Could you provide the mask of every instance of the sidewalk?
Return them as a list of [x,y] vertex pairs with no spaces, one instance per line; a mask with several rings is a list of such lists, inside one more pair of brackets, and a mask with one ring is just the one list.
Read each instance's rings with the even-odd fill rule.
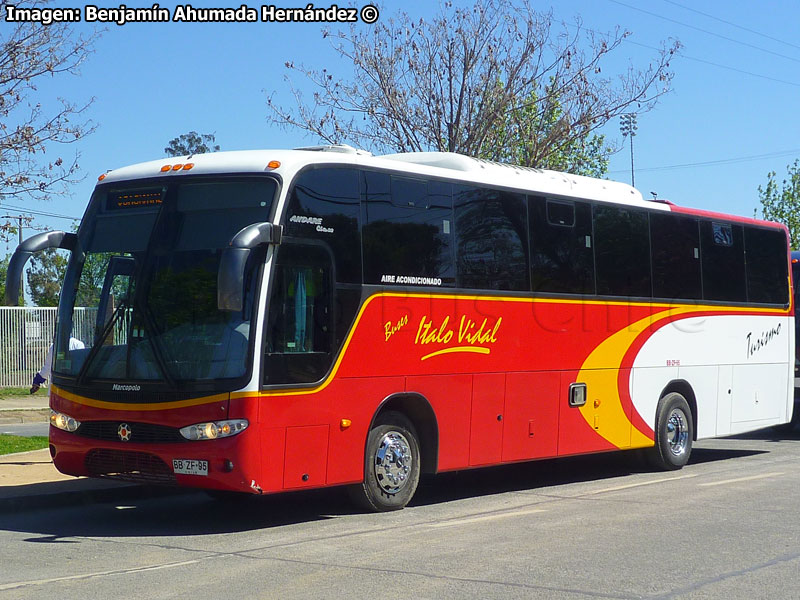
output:
[[[22,411],[45,411],[49,409],[49,396],[41,391],[33,395],[25,395],[5,397],[0,397],[0,418],[4,413]],[[46,418],[38,420],[48,420]]]
[[[94,502],[120,495],[120,490],[132,491],[140,486],[107,480],[68,476],[57,471],[51,460],[49,448],[34,451],[0,456],[0,513],[25,509],[56,507]],[[41,393],[27,396],[0,397],[0,423],[46,422],[49,417],[48,395]],[[141,497],[142,489],[133,495]]]
[[5,514],[40,509],[51,509],[108,502],[122,503],[151,498],[158,498],[193,491],[181,488],[148,486],[105,479],[67,476],[57,471],[51,461],[48,448],[34,451],[0,456],[0,515]]

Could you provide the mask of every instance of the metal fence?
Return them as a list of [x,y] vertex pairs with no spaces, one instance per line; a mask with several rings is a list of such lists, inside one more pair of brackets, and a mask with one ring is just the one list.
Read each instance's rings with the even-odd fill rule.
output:
[[[30,385],[34,374],[41,368],[53,339],[57,312],[57,308],[27,307],[0,307],[0,387],[26,387]],[[72,335],[90,346],[93,340],[97,308],[76,308],[74,314],[74,323]]]

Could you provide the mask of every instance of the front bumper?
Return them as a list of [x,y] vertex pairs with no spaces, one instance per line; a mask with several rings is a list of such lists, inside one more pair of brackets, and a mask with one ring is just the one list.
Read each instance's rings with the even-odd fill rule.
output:
[[[198,488],[257,493],[263,493],[256,483],[260,478],[259,452],[248,450],[248,446],[258,439],[254,431],[247,430],[232,437],[205,441],[165,443],[136,443],[132,442],[99,440],[64,431],[50,426],[50,451],[56,468],[61,472],[69,475],[108,478],[147,484],[174,485]],[[208,475],[176,474],[173,469],[173,459],[195,459],[208,461]]]

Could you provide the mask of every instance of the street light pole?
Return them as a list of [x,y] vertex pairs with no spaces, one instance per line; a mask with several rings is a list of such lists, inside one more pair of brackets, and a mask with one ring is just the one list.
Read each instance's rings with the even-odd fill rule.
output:
[[[4,215],[0,218],[7,219],[17,219],[19,224],[18,225],[18,245],[21,245],[23,241],[23,219],[26,218],[22,215]],[[22,301],[22,306],[26,305],[25,304],[25,274],[24,271],[21,275],[21,286],[20,286]]]
[[[18,235],[19,245],[21,245],[23,241],[23,218],[21,214],[18,219],[19,223]],[[20,287],[22,294],[22,306],[25,306],[25,278],[23,272],[21,282],[21,287]]]
[[631,173],[631,185],[635,187],[634,155],[634,144],[633,139],[638,128],[637,123],[637,117],[636,113],[626,113],[621,115],[621,123],[620,130],[623,136],[630,138]]

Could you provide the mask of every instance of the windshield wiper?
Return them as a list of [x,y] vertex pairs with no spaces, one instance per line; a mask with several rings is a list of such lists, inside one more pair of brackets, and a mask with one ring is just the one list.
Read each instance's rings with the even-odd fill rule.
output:
[[[157,328],[147,306],[143,307],[139,306],[139,312],[144,321],[145,328],[149,334],[147,340],[150,343],[153,354],[167,384],[173,388],[177,388],[177,383],[167,367],[168,364],[164,349],[160,343],[156,334]],[[130,352],[130,344],[129,346],[129,354]]]
[[95,336],[95,340],[77,376],[77,383],[82,384],[85,380],[89,369],[100,350],[103,346],[106,339],[113,331],[114,326],[124,312],[129,306],[127,299],[123,299],[113,313],[111,317],[101,331],[99,335]]

